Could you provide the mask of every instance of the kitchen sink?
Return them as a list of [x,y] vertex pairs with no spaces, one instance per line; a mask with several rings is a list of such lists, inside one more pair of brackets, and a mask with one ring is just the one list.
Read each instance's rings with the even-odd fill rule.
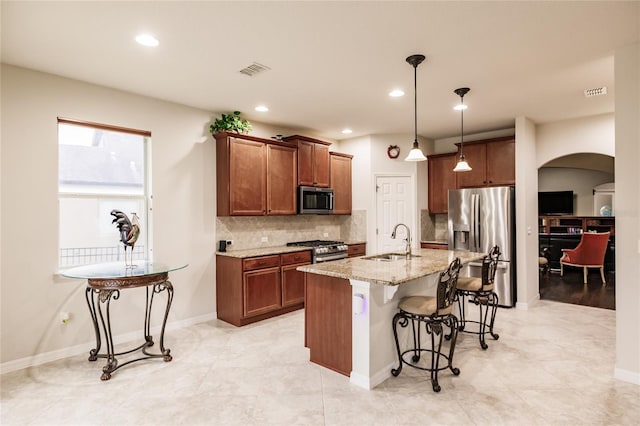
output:
[[[365,260],[368,260],[388,262],[392,261],[401,260],[406,260],[407,258],[406,254],[400,253],[387,253],[385,254],[381,254],[362,258]],[[413,258],[420,257],[419,255],[410,254],[409,259]]]

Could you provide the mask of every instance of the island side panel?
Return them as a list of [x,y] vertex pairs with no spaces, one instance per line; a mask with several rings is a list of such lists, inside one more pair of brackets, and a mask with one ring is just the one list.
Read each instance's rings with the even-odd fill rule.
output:
[[306,343],[310,350],[310,361],[345,375],[349,376],[352,369],[352,292],[349,280],[314,274],[307,272],[306,284],[305,328],[306,334]]

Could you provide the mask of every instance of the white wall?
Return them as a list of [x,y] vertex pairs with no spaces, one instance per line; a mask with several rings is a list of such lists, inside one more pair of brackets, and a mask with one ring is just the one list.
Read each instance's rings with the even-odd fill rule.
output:
[[640,384],[640,284],[640,197],[640,174],[638,170],[640,159],[640,44],[637,43],[615,52],[615,73],[616,89],[615,106],[616,114],[615,118],[616,190],[616,360],[615,377],[627,381]]
[[[94,338],[84,297],[85,282],[56,277],[58,256],[57,143],[57,116],[151,131],[154,205],[154,251],[156,261],[165,260],[173,264],[188,263],[188,268],[171,274],[175,295],[169,321],[175,322],[213,316],[215,309],[214,237],[215,233],[215,148],[207,129],[213,117],[208,112],[3,64],[1,78],[2,145],[1,172],[2,191],[1,292],[2,345],[0,361],[4,363],[80,345],[89,347]],[[141,333],[144,301],[144,289],[125,290],[120,299],[112,303],[115,334],[134,332]],[[71,311],[71,321],[66,325],[60,324],[59,311]]]
[[533,303],[539,299],[539,290],[537,262],[538,258],[538,228],[537,195],[538,189],[537,168],[531,159],[536,157],[536,128],[534,123],[526,117],[516,117],[516,148],[515,152],[516,162],[516,248],[517,258],[516,262],[517,270],[517,307],[526,309]]
[[536,159],[538,168],[542,166],[549,161],[566,155],[578,153],[598,153],[615,157],[615,129],[614,114],[604,114],[557,122],[537,125],[536,129],[537,149]]
[[[415,194],[417,203],[414,215],[414,223],[410,224],[413,247],[419,247],[420,233],[420,208],[426,208],[427,203],[426,194],[427,187],[426,174],[426,162],[405,162],[404,159],[412,147],[413,141],[413,136],[408,134],[380,134],[342,140],[336,144],[336,150],[354,155],[352,166],[353,204],[353,210],[367,209],[367,252],[376,252],[375,243],[377,239],[375,232],[376,223],[375,188],[375,175],[407,175],[413,177]],[[387,155],[387,149],[391,145],[398,145],[401,153],[397,159],[390,159]],[[419,143],[426,156],[429,152],[431,141],[420,138]]]

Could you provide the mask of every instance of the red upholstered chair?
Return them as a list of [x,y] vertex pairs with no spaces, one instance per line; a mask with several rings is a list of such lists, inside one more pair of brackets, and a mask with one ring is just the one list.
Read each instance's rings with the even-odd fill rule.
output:
[[602,280],[603,286],[606,284],[604,273],[604,260],[608,243],[610,232],[602,233],[592,233],[588,232],[582,234],[581,241],[575,249],[562,249],[563,254],[560,260],[561,272],[561,276],[563,276],[563,269],[564,265],[579,267],[583,267],[584,284],[587,284],[587,276],[588,268],[600,268],[600,272]]

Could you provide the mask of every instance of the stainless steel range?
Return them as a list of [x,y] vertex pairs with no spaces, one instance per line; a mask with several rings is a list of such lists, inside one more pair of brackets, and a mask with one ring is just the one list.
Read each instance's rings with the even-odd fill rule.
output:
[[287,246],[292,246],[311,247],[312,263],[318,263],[346,258],[348,255],[348,247],[344,242],[340,241],[314,240],[307,241],[293,242],[287,243]]

